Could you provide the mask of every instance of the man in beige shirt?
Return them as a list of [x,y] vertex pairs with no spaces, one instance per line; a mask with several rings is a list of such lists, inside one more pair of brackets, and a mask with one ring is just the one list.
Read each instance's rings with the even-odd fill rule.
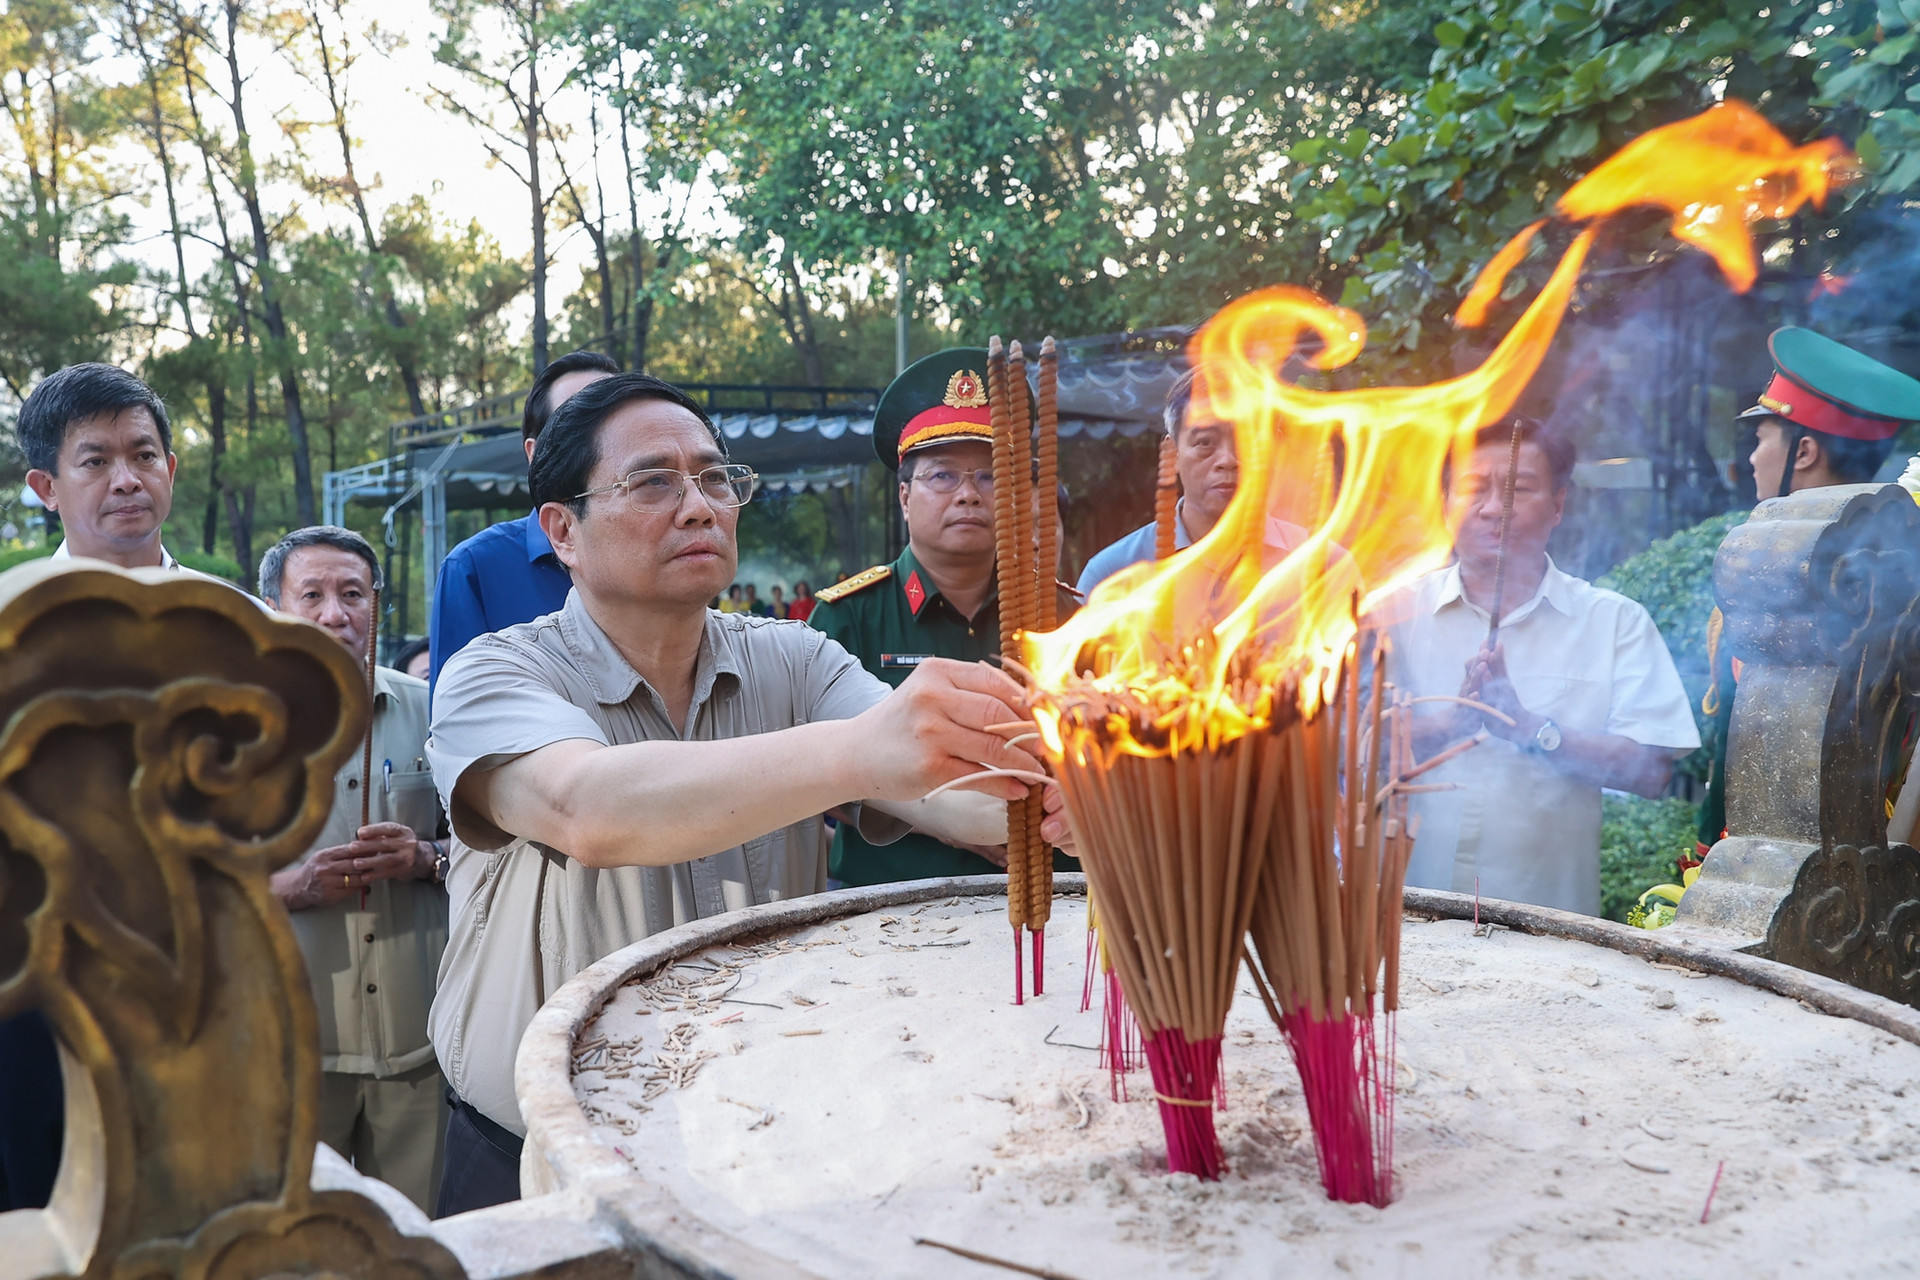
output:
[[[427,1034],[427,1017],[447,936],[446,851],[433,837],[439,825],[438,800],[425,756],[428,698],[426,682],[383,667],[375,670],[371,783],[367,825],[362,825],[362,755],[356,751],[335,777],[333,811],[310,852],[272,877],[272,888],[289,910],[307,967],[318,1014],[322,1057],[321,1138],[365,1173],[395,1186],[430,1213],[444,1147],[445,1089]],[[272,606],[322,626],[363,662],[374,631],[373,594],[381,580],[373,547],[352,531],[322,525],[292,532],[267,551],[260,565],[259,592]]]
[[[576,972],[619,947],[684,921],[824,889],[827,852],[819,815],[836,809],[871,841],[899,837],[912,825],[970,845],[1005,843],[1005,806],[1026,784],[1003,774],[927,799],[928,791],[991,766],[1033,776],[1039,762],[986,727],[1018,718],[1019,687],[989,667],[932,659],[893,692],[827,636],[803,624],[707,609],[735,576],[737,510],[752,495],[753,473],[727,461],[717,432],[684,392],[644,375],[621,374],[580,389],[549,421],[534,455],[529,479],[542,527],[575,584],[560,612],[477,639],[447,664],[437,687],[429,755],[458,840],[450,885],[454,925],[432,1012],[433,1042],[458,1098],[450,1125],[441,1214],[515,1198],[522,1126],[512,1088],[519,1038],[540,1004]],[[1050,787],[1046,839],[1067,842],[1057,791]]]

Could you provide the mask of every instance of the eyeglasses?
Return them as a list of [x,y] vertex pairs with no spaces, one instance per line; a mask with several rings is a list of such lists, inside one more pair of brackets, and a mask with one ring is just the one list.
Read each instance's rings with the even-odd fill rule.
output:
[[718,508],[735,508],[745,505],[752,496],[759,478],[750,467],[740,464],[724,464],[708,467],[697,473],[686,473],[670,468],[637,469],[612,484],[576,495],[574,501],[616,491],[624,492],[633,508],[643,512],[660,513],[677,509],[684,497],[688,481],[694,482],[703,499],[711,506]]
[[910,482],[922,484],[933,493],[945,495],[956,492],[963,482],[970,478],[979,494],[988,495],[993,491],[994,478],[992,470],[958,471],[945,468],[915,472]]

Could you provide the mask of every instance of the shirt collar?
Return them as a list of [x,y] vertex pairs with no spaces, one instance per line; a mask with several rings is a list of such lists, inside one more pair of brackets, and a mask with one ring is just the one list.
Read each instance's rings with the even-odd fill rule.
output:
[[[1502,626],[1510,626],[1526,618],[1544,601],[1566,616],[1575,616],[1575,603],[1573,597],[1574,579],[1558,569],[1549,554],[1540,586],[1529,600],[1516,608],[1507,610]],[[1456,602],[1491,622],[1490,612],[1465,598],[1459,563],[1457,559],[1444,570],[1432,606],[1432,612],[1437,614],[1441,609]]]
[[[616,705],[628,702],[643,685],[665,713],[664,702],[624,657],[586,609],[577,588],[571,589],[557,619],[561,635],[579,670],[601,705]],[[747,625],[744,617],[708,610],[696,663],[694,691],[690,714],[695,716],[711,695],[718,676],[727,675],[737,680],[744,674],[729,630],[737,631]]]
[[[49,558],[61,560],[74,558],[67,542],[64,538]],[[162,560],[161,569],[176,570],[181,566],[162,544],[161,548]]]
[[557,560],[557,556],[539,521],[539,512],[536,508],[527,520],[525,528],[525,545],[528,561],[532,563],[549,557]]
[[[931,575],[925,571],[914,556],[910,546],[904,549],[895,566],[895,573],[900,589],[908,603],[913,617],[917,620],[928,605],[941,594]],[[982,611],[997,603],[997,572],[989,586],[988,596],[982,606]]]

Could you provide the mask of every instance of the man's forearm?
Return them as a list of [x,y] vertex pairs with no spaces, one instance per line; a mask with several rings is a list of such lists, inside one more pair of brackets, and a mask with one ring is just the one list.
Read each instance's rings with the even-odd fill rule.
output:
[[474,779],[473,806],[505,831],[554,847],[588,866],[674,865],[728,849],[841,804],[859,800],[858,787],[846,766],[845,722],[836,720],[732,739],[696,742],[655,741],[608,747],[581,742],[556,744]]
[[1547,758],[1560,771],[1604,788],[1624,791],[1655,799],[1663,794],[1670,780],[1673,762],[1671,754],[1662,749],[1643,745],[1621,735],[1585,732],[1562,729],[1562,740],[1558,750],[1547,754]]

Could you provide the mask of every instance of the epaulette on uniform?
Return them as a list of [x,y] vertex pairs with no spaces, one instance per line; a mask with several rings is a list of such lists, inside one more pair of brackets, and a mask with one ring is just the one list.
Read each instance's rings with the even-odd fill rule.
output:
[[885,580],[891,576],[891,565],[877,565],[862,571],[843,581],[815,592],[816,598],[823,603],[832,604]]

